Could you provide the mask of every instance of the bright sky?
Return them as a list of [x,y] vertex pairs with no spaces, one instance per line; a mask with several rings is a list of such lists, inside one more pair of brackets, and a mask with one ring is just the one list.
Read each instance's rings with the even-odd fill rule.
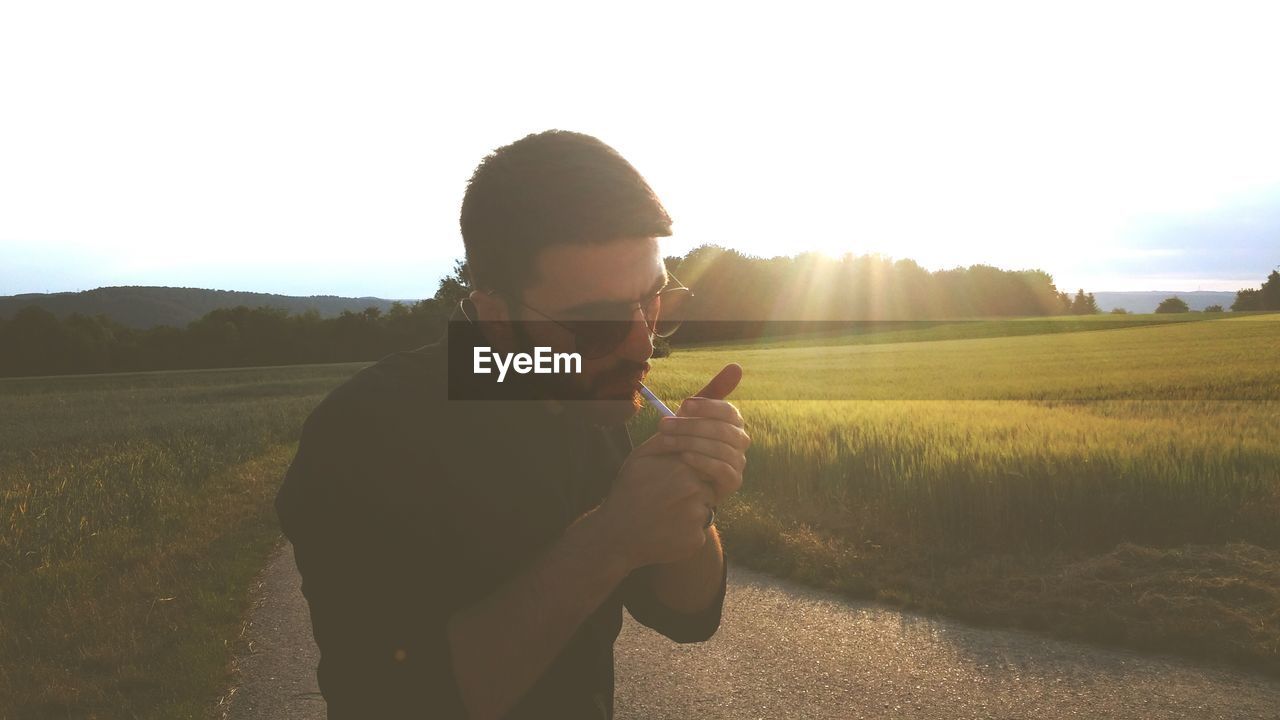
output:
[[1280,258],[1280,47],[1277,17],[1265,4],[1096,3],[728,3],[336,3],[255,1],[212,3],[7,3],[0,7],[0,294],[78,290],[107,285],[173,285],[288,293],[423,298],[464,252],[456,221],[465,181],[485,153],[529,133],[554,127],[590,133],[615,147],[646,176],[676,220],[667,255],[712,242],[764,257],[813,250],[912,258],[933,269],[978,263],[1047,270],[1064,290],[1231,289],[1258,285]]

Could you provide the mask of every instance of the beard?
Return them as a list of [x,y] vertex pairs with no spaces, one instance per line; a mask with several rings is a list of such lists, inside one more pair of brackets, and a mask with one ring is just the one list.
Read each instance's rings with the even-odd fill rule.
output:
[[601,425],[616,425],[626,423],[647,405],[635,386],[645,375],[645,364],[624,361],[618,365],[584,383],[581,377],[572,375],[557,375],[543,376],[547,396],[561,403],[565,409],[594,424]]
[[[569,411],[594,424],[601,425],[616,425],[625,423],[645,407],[646,403],[637,386],[647,374],[648,364],[620,358],[615,365],[585,381],[583,376],[568,374],[528,375],[524,379],[537,387],[538,395],[558,401]],[[517,326],[519,341],[531,352],[535,343]]]

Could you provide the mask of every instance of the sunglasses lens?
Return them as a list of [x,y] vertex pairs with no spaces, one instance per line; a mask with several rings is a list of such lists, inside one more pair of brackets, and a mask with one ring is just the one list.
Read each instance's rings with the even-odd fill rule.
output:
[[652,325],[655,336],[667,338],[678,329],[685,319],[687,308],[687,300],[690,295],[688,289],[680,288],[667,291],[659,295],[653,314],[646,308],[646,316],[651,317],[657,313],[657,321]]
[[591,321],[573,324],[573,330],[577,337],[578,351],[586,358],[602,357],[609,354],[623,342],[631,331],[633,323],[629,321]]
[[[634,316],[635,306],[631,306],[631,318],[627,319],[578,321],[568,325],[577,339],[577,350],[585,359],[602,357],[611,353],[622,344],[634,329],[635,321]],[[674,288],[657,294],[643,305],[642,310],[651,331],[657,337],[667,338],[678,329],[685,319],[686,299],[692,295],[687,288]]]
[[666,338],[672,335],[683,324],[678,320],[662,319],[655,325],[654,334],[659,337]]

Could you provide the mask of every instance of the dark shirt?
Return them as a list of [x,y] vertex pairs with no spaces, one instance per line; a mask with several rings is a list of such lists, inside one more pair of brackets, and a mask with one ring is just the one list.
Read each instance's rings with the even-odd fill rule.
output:
[[[466,715],[455,680],[445,627],[450,614],[487,596],[558,538],[569,524],[602,501],[632,445],[626,426],[598,427],[537,401],[449,401],[446,360],[450,340],[445,336],[435,344],[389,356],[357,373],[327,396],[305,421],[299,447],[274,504],[284,532],[292,543],[321,658],[316,676],[331,718],[462,718]],[[613,645],[621,626],[624,605],[636,620],[678,642],[705,641],[719,628],[726,578],[722,575],[719,597],[703,613],[679,613],[659,603],[647,579],[651,567],[634,570],[580,627],[533,687],[508,714],[509,718],[610,719],[613,713]]]

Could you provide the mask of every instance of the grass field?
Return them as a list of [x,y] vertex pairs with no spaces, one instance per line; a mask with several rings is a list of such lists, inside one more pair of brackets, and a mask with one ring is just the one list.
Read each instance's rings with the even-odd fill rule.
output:
[[[1058,321],[991,321],[901,331],[892,341],[862,337],[682,350],[655,362],[651,385],[672,403],[696,389],[726,362],[740,362],[746,374],[734,396],[754,437],[743,491],[722,508],[720,524],[732,559],[849,593],[999,624],[1017,624],[1069,636],[1221,656],[1280,674],[1280,326],[1280,314],[1141,326],[1049,326]],[[332,388],[364,364],[0,380],[0,717],[199,717],[210,712],[227,683],[227,661],[237,645],[250,580],[279,534],[270,504],[306,413]],[[648,414],[636,418],[634,436],[645,437],[656,419]]]
[[228,683],[228,658],[239,636],[249,585],[279,534],[271,501],[305,416],[324,394],[360,366],[342,365],[246,370],[150,373],[0,381],[0,718],[176,718],[205,716]]
[[[955,614],[975,621],[1022,625],[1066,635],[1229,658],[1275,673],[1280,668],[1280,423],[1280,314],[1080,332],[982,338],[993,329],[970,324],[973,339],[834,345],[713,348],[680,351],[655,363],[652,386],[662,395],[676,399],[694,391],[728,361],[742,364],[745,378],[733,396],[754,439],[742,491],[720,513],[728,545],[743,562],[866,597]],[[645,437],[655,418],[645,416],[636,435]],[[928,337],[938,329],[922,328],[915,338]]]
[[[923,321],[890,321],[850,323],[854,328],[846,332],[807,333],[799,336],[768,338],[730,342],[680,343],[680,347],[694,348],[704,346],[713,349],[724,349],[749,346],[758,349],[781,347],[812,347],[830,345],[876,344],[1050,334],[1199,322],[1238,317],[1240,313],[1230,315],[1197,313],[1171,313],[1167,314],[1120,315],[1104,314],[1091,315]],[[823,323],[813,323],[812,327],[820,327]]]

